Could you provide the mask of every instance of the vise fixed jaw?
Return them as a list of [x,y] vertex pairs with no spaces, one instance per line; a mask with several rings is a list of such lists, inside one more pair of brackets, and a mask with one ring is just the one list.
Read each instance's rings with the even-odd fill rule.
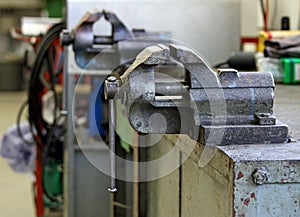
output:
[[[134,35],[117,16],[116,14],[105,10],[101,11],[95,10],[86,12],[77,25],[70,31],[68,30],[64,30],[61,35],[61,41],[62,45],[67,46],[72,45],[75,54],[75,58],[77,65],[81,68],[91,67],[94,68],[101,69],[105,66],[115,66],[119,64],[119,54],[113,44],[132,38]],[[94,30],[94,24],[102,18],[104,18],[111,26],[111,35],[94,35],[93,28]],[[90,62],[101,52],[105,60],[100,61],[98,58],[97,64]]]
[[[287,141],[288,135],[288,127],[278,122],[273,115],[274,81],[271,73],[259,72],[246,72],[240,73],[232,69],[220,70],[216,72],[209,67],[194,51],[184,46],[171,44],[167,46],[161,44],[145,48],[138,56],[132,64],[121,77],[119,83],[119,93],[116,94],[116,98],[121,98],[127,110],[128,119],[132,127],[140,133],[181,134],[187,134],[204,144],[224,145],[229,144],[253,144],[282,143]],[[172,63],[184,68],[185,76],[179,79],[164,73],[157,72],[157,66]]]
[[[81,50],[84,51],[87,49],[92,49],[94,45],[109,44],[113,44],[119,41],[128,39],[134,36],[132,33],[122,22],[114,13],[103,10],[104,11],[92,10],[94,11],[89,11],[84,15],[76,26],[69,32],[66,30],[62,36],[62,41],[61,39],[63,45],[68,45],[73,44],[73,48],[76,52]],[[112,30],[111,35],[109,36],[94,35],[93,31],[93,27],[96,22],[99,21],[102,17],[111,24]]]

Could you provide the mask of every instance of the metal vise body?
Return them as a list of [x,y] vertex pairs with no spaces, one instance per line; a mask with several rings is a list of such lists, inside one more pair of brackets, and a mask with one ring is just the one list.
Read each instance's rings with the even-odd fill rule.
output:
[[[68,30],[64,30],[61,35],[61,43],[65,46],[72,45],[75,56],[76,63],[80,68],[96,70],[107,70],[118,66],[122,62],[129,60],[134,57],[142,50],[146,47],[154,44],[161,43],[170,42],[169,38],[172,35],[168,32],[150,32],[143,29],[137,29],[129,30],[124,23],[120,20],[116,14],[105,10],[101,11],[93,10],[94,11],[89,11],[83,16],[78,24],[70,31]],[[111,36],[103,35],[94,35],[94,25],[102,19],[103,17],[111,26]]]
[[[273,115],[274,81],[271,73],[259,72],[247,72],[239,73],[235,70],[220,70],[216,73],[191,49],[177,45],[171,45],[167,47],[163,45],[155,45],[147,48],[141,52],[133,63],[121,77],[121,81],[117,81],[119,86],[119,91],[115,97],[121,98],[127,108],[129,121],[133,128],[141,133],[182,134],[187,134],[205,144],[215,144],[219,145],[234,144],[252,144],[281,143],[286,142],[288,137],[288,127],[278,122]],[[184,74],[168,72],[160,73],[158,66],[167,64],[172,63],[183,66]]]

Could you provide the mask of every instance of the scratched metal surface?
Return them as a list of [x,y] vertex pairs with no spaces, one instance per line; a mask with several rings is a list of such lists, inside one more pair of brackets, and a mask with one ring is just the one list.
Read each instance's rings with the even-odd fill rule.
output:
[[250,161],[259,161],[278,160],[276,161],[283,160],[300,160],[300,142],[292,142],[294,143],[278,144],[266,144],[244,145],[237,145],[221,146],[217,147],[232,158],[235,162]]
[[[245,162],[237,163],[235,167],[234,190],[234,216],[245,217],[279,217],[283,216],[296,217],[300,216],[300,196],[299,173],[299,168],[300,164],[299,161],[267,161]],[[268,172],[268,178],[265,183],[258,185],[254,183],[252,175],[255,169],[263,166],[266,167]]]
[[[258,144],[254,145],[228,146],[219,147],[220,150],[234,162],[234,188],[233,197],[234,203],[233,210],[234,216],[241,216],[245,217],[249,216],[264,217],[285,216],[296,217],[300,216],[300,143],[298,142],[284,144],[262,145]],[[295,139],[300,140],[300,86],[293,85],[276,85],[275,96],[274,115],[281,121],[288,125],[291,136]],[[258,169],[263,167],[267,170],[267,178],[262,185],[255,184],[252,174]]]
[[[300,143],[294,142],[285,144],[266,144],[244,145],[218,146],[218,151],[212,160],[203,168],[199,168],[198,163],[201,147],[199,152],[195,151],[182,166],[181,203],[181,216],[227,217],[229,216],[240,217],[300,217]],[[295,138],[300,139],[300,86],[294,86],[276,85],[276,92],[274,113],[279,120],[289,125],[290,131]],[[260,167],[265,167],[267,172],[267,178],[262,185],[257,185],[254,181],[252,174]]]
[[[241,161],[248,160],[246,161],[281,160],[295,160],[300,159],[300,143],[297,144],[293,143],[286,144],[264,145],[259,144],[251,145],[242,145],[236,146],[218,147],[228,155],[232,157],[236,161]],[[300,85],[281,85],[277,84],[275,88],[275,93],[274,114],[278,120],[288,125],[290,134],[294,139],[300,141]]]
[[[300,216],[300,143],[295,143],[267,145],[251,145],[218,147],[235,162],[234,175],[234,207],[233,213],[237,216],[255,216],[260,217],[287,216],[296,217]],[[275,98],[274,113],[277,118],[288,125],[291,136],[300,141],[300,86],[292,85],[276,85],[275,94]],[[252,175],[256,169],[263,167],[267,169],[267,179],[261,186],[254,183]]]
[[[229,146],[218,147],[226,156],[234,162],[233,177],[234,175],[233,182],[234,190],[231,194],[234,202],[233,210],[234,216],[243,217],[276,217],[283,216],[296,217],[300,216],[300,144],[295,142],[291,143],[285,144],[276,144]],[[253,174],[261,168],[264,168],[266,172],[262,184],[256,184]]]

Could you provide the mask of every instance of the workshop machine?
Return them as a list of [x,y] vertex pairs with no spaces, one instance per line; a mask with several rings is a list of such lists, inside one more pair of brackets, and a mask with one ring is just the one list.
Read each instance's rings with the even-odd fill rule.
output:
[[[216,72],[212,69],[191,49],[181,45],[177,45],[170,41],[164,41],[155,45],[149,46],[137,55],[134,61],[128,62],[117,70],[106,65],[105,69],[111,69],[112,75],[106,75],[104,90],[98,97],[104,94],[109,104],[109,151],[104,143],[101,149],[107,151],[100,157],[100,164],[92,159],[98,147],[86,147],[82,141],[78,141],[81,150],[89,161],[107,175],[99,179],[92,191],[99,190],[99,186],[109,186],[112,198],[127,185],[117,185],[115,178],[131,182],[144,182],[139,187],[137,216],[197,216],[200,212],[202,216],[262,216],[283,215],[287,212],[291,216],[298,216],[299,187],[297,183],[297,173],[299,166],[298,143],[292,142],[288,134],[288,127],[276,119],[273,113],[274,90],[275,84],[270,72],[246,72],[240,73],[233,69],[220,69]],[[125,163],[117,152],[115,133],[127,118],[128,132],[138,132],[136,143],[130,143],[132,149],[138,148],[138,155],[135,160],[127,157]],[[105,55],[99,58],[95,56],[88,61],[96,64],[87,65],[86,70],[99,70]],[[275,203],[269,205],[266,201],[270,192],[279,192]],[[163,160],[154,165],[150,162],[163,158],[170,151],[172,159]],[[124,209],[135,209],[124,204],[115,201],[111,203]],[[74,44],[76,39],[65,33],[64,37]],[[135,171],[134,165],[139,165],[133,179],[128,176]],[[155,146],[151,135],[163,135],[155,139]],[[75,193],[81,191],[85,193],[88,189],[80,190],[78,184]],[[124,47],[120,46],[119,59]],[[101,194],[105,194],[106,188],[104,187]],[[78,175],[75,181],[80,182]],[[109,214],[114,214],[114,208]],[[85,167],[84,174],[88,171]]]
[[[64,217],[85,216],[218,216],[298,216],[300,196],[299,191],[299,144],[291,141],[288,135],[288,127],[273,116],[274,82],[271,74],[266,72],[238,72],[234,69],[214,71],[193,50],[168,39],[159,33],[150,38],[146,31],[129,31],[115,15],[106,11],[88,13],[70,32],[70,25],[74,20],[69,12],[68,31],[62,32],[62,42],[70,47],[65,47],[64,101],[62,113],[66,115],[67,134],[64,149]],[[99,36],[94,34],[94,24],[102,18],[111,23],[113,33],[109,36]],[[69,1],[68,10],[78,11],[79,2]],[[140,40],[131,37],[143,36]],[[270,200],[270,195],[274,195],[275,200]]]
[[[232,216],[299,216],[299,208],[300,194],[299,177],[300,159],[299,155],[300,145],[289,137],[287,126],[276,119],[273,113],[273,105],[275,84],[270,72],[238,72],[232,69],[214,71],[192,50],[184,46],[172,44],[168,46],[159,44],[148,47],[141,52],[129,68],[118,78],[113,75],[109,76],[105,83],[105,91],[110,107],[110,125],[118,127],[118,121],[115,117],[118,106],[122,106],[125,116],[133,129],[139,133],[141,138],[148,134],[166,134],[154,145],[149,141],[140,139],[138,145],[140,152],[146,148],[148,164],[139,163],[139,181],[150,181],[146,188],[148,193],[146,202],[147,216]],[[115,172],[114,129],[110,127],[111,166],[111,189],[116,189],[114,177],[123,178]],[[184,67],[184,76],[177,77],[170,72],[166,73],[157,69],[159,65],[169,64],[170,61]],[[154,161],[162,158],[172,152],[173,161],[166,159],[154,165]],[[176,165],[168,168],[170,164]]]
[[[128,116],[131,126],[140,133],[162,133],[173,134],[186,133],[194,137],[199,133],[199,141],[203,143],[220,144],[224,145],[229,144],[281,143],[287,141],[288,133],[287,126],[278,122],[272,113],[274,93],[274,81],[270,72],[247,72],[239,73],[233,69],[221,69],[216,73],[192,50],[183,46],[171,44],[169,48],[161,44],[147,48],[140,53],[132,64],[119,79],[110,77],[107,81],[107,97],[114,96],[113,91],[117,92],[119,85],[125,85],[122,95],[128,108]],[[164,74],[154,69],[159,65],[165,65],[173,59],[182,64],[185,70],[184,78],[175,78],[171,82],[158,77]],[[159,126],[164,122],[152,122],[153,126],[148,121],[154,113],[161,114],[166,120],[166,126]],[[181,126],[181,119],[188,119],[189,126]],[[174,109],[179,107],[185,111],[180,114]],[[195,125],[199,127],[198,132],[194,132]],[[219,133],[223,133],[222,137],[217,137]],[[114,85],[109,82],[112,78]]]

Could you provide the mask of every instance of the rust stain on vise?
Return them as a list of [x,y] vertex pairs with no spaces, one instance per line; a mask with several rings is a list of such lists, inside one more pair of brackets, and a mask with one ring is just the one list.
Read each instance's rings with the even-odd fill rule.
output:
[[255,201],[256,200],[256,196],[254,192],[252,193],[251,194],[251,199],[252,197]]
[[250,202],[250,198],[249,197],[245,199],[244,202],[245,205],[248,206]]
[[237,180],[238,180],[244,177],[244,175],[241,171],[238,173]]

